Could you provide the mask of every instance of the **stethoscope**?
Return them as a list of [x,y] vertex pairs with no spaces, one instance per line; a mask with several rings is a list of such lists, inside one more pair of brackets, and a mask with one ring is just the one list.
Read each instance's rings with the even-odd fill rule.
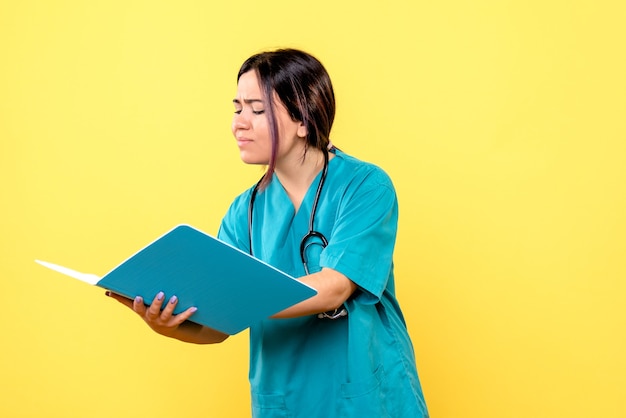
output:
[[[308,248],[313,245],[321,245],[322,249],[328,245],[328,240],[322,233],[314,229],[314,222],[318,204],[327,177],[329,158],[328,151],[324,149],[324,164],[320,180],[316,192],[309,220],[308,231],[301,240],[300,245],[300,256],[306,275],[310,274],[308,269],[306,253]],[[256,184],[251,194],[248,210],[248,225],[249,253],[253,256],[252,245],[252,227],[254,203],[257,195],[259,186],[265,176],[263,176]],[[346,310],[343,306],[335,310],[318,314],[318,318],[337,319],[348,314]],[[329,150],[334,152],[334,146]]]

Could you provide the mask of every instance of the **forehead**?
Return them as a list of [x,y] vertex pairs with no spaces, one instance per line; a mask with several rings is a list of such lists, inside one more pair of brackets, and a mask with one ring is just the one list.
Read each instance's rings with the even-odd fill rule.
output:
[[240,103],[246,103],[259,102],[271,105],[274,108],[280,110],[285,109],[285,106],[274,90],[270,98],[265,97],[261,88],[258,77],[255,71],[251,70],[241,75],[238,82],[237,90],[237,94],[234,101]]
[[261,90],[258,78],[255,71],[248,71],[242,75],[239,79],[237,87],[237,96],[241,98],[250,99],[261,99]]

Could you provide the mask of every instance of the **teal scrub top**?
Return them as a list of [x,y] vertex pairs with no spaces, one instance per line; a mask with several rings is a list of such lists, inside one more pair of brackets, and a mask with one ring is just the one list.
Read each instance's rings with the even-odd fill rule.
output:
[[[250,328],[250,379],[253,417],[324,417],[371,417],[416,418],[428,416],[417,372],[412,344],[395,293],[392,255],[396,238],[398,211],[396,194],[390,178],[379,168],[336,150],[335,157],[329,161],[327,178],[319,201],[314,227],[328,239],[328,246],[312,245],[307,250],[307,261],[311,274],[325,266],[340,272],[356,283],[358,289],[345,304],[349,315],[333,320],[309,316],[291,319],[267,319]],[[256,195],[252,228],[252,244],[254,256],[295,277],[306,275],[300,257],[300,241],[307,232],[311,210],[320,179],[321,172],[309,189],[297,213],[276,175],[268,187]],[[249,253],[248,214],[251,188],[236,198],[222,221],[217,237]]]

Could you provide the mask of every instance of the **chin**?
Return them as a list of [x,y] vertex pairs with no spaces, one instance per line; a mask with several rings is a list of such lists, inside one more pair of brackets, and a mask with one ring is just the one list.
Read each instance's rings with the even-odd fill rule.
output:
[[269,165],[269,161],[265,158],[258,158],[260,157],[250,155],[246,153],[243,152],[239,154],[241,159],[245,164],[256,165]]

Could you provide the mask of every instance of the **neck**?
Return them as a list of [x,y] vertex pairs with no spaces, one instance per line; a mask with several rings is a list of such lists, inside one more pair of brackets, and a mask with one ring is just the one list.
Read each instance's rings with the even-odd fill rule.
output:
[[323,152],[317,149],[309,149],[303,159],[300,153],[300,157],[291,161],[287,160],[277,164],[275,172],[281,183],[291,200],[297,212],[303,199],[312,183],[324,166],[324,156]]
[[319,149],[309,149],[304,155],[304,151],[298,155],[284,159],[276,164],[275,172],[282,182],[299,183],[310,184],[315,177],[323,167],[324,163],[324,155]]

